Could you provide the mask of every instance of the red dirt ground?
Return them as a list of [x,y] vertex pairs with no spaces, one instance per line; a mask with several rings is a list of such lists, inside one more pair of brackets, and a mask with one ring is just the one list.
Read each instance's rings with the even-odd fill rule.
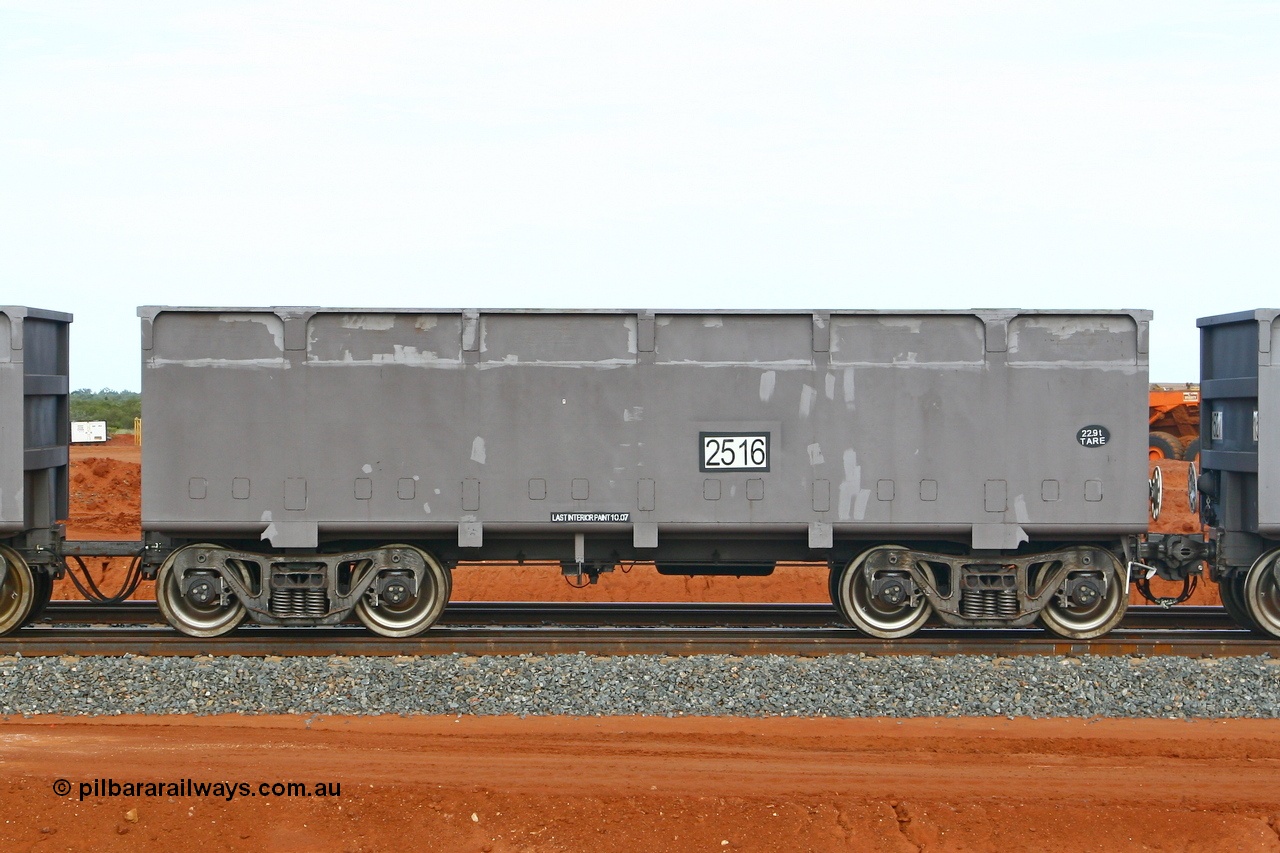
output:
[[[124,717],[107,719],[12,718],[0,724],[0,843],[4,850],[289,851],[787,851],[1280,851],[1280,722],[1268,721],[684,719],[626,718],[456,718]],[[197,781],[339,783],[341,796],[317,798],[131,796],[79,798],[80,783],[98,779],[155,782]],[[72,783],[69,797],[52,792],[58,778]]]

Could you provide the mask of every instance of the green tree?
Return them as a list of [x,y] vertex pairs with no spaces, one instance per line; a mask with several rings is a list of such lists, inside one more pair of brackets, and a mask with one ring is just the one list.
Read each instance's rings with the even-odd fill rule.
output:
[[137,392],[106,389],[94,392],[87,388],[74,390],[70,396],[70,411],[72,421],[105,421],[110,431],[133,430],[134,420],[141,416],[141,395]]

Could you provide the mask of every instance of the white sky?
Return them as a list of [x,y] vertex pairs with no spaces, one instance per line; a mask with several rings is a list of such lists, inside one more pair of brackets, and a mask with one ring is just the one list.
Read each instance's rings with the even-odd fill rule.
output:
[[74,312],[72,387],[139,388],[137,304],[463,307],[800,308],[1153,308],[1152,380],[1197,379],[1195,316],[1280,304],[1280,4],[1272,2],[692,2],[495,3],[483,2],[0,2],[0,301]]

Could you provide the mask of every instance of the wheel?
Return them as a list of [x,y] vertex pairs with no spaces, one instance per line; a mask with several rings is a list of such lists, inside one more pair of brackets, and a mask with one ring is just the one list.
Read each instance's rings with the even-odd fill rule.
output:
[[1156,461],[1163,459],[1183,459],[1183,447],[1181,441],[1174,435],[1159,431],[1149,432],[1149,460]]
[[1157,465],[1151,469],[1151,476],[1148,482],[1149,496],[1149,508],[1151,521],[1158,521],[1162,512],[1163,498],[1163,477],[1162,468]]
[[372,631],[383,636],[396,638],[414,636],[423,632],[438,619],[449,599],[451,588],[451,575],[432,555],[411,546],[395,545],[386,547],[411,550],[417,553],[425,562],[425,572],[417,595],[408,597],[402,603],[392,604],[384,599],[374,606],[369,595],[362,596],[354,609],[361,622]]
[[1065,639],[1086,640],[1103,636],[1111,630],[1123,619],[1127,606],[1129,594],[1127,573],[1123,563],[1106,551],[1108,564],[1098,567],[1107,574],[1107,592],[1091,604],[1061,606],[1055,593],[1040,614],[1040,621],[1049,632]]
[[829,599],[839,608],[839,591],[840,583],[843,573],[843,567],[833,563],[829,566],[828,583]]
[[921,628],[930,617],[933,610],[922,593],[918,595],[913,605],[910,595],[905,602],[896,606],[872,595],[871,579],[863,569],[869,556],[882,550],[900,550],[900,546],[880,546],[857,556],[846,566],[832,586],[834,603],[844,618],[861,632],[882,639],[896,639],[909,636]]
[[1242,591],[1242,596],[1244,608],[1259,631],[1273,637],[1280,638],[1280,585],[1273,569],[1277,559],[1280,559],[1280,549],[1275,549],[1260,556],[1246,574]]
[[1233,621],[1246,629],[1256,633],[1262,633],[1244,603],[1244,591],[1245,575],[1237,574],[1218,582],[1219,595],[1224,607]]
[[1201,442],[1198,436],[1187,443],[1184,449],[1182,458],[1190,462],[1198,463],[1201,447]]
[[180,577],[174,566],[178,555],[192,548],[216,548],[217,546],[202,543],[176,550],[167,557],[157,573],[155,588],[158,607],[171,626],[180,632],[194,637],[209,638],[224,635],[239,626],[247,616],[247,610],[237,598],[225,606],[215,602],[206,605],[197,603],[183,594]]
[[53,590],[53,576],[45,571],[35,571],[34,575],[36,584],[35,597],[32,608],[23,624],[32,624],[41,618],[51,598]]
[[1189,511],[1194,516],[1198,525],[1200,523],[1199,514],[1199,493],[1197,463],[1194,461],[1189,461],[1187,468],[1187,498]]
[[6,546],[0,545],[0,636],[10,633],[26,623],[38,598],[38,581],[35,573],[18,552]]

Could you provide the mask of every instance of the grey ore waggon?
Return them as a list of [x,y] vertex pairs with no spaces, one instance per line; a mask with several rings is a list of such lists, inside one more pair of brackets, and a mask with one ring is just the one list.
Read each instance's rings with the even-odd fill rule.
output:
[[[418,635],[439,617],[449,598],[451,569],[461,561],[556,560],[566,574],[593,580],[618,565],[642,560],[669,574],[759,575],[783,560],[828,563],[832,600],[851,625],[877,638],[907,637],[931,619],[955,626],[1023,626],[1037,621],[1064,638],[1093,638],[1117,625],[1128,602],[1128,568],[1148,527],[1149,489],[1146,466],[1149,311],[695,312],[143,307],[141,314],[144,418],[142,523],[160,608],[177,630],[206,638],[230,631],[246,618],[269,625],[333,625],[353,612],[372,631],[391,637]],[[20,441],[4,432],[5,466]],[[3,520],[22,521],[6,493]]]
[[1217,582],[1224,607],[1236,622],[1260,634],[1280,638],[1280,428],[1280,336],[1279,311],[1272,308],[1200,318],[1202,473],[1197,477],[1193,463],[1187,496],[1210,531],[1209,538],[1151,534],[1138,552],[1166,578],[1184,578],[1202,571],[1202,562],[1208,564],[1210,579]]
[[51,596],[54,576],[59,569],[62,528],[58,521],[67,517],[70,426],[68,403],[69,314],[15,306],[0,306],[0,636],[38,618]]

